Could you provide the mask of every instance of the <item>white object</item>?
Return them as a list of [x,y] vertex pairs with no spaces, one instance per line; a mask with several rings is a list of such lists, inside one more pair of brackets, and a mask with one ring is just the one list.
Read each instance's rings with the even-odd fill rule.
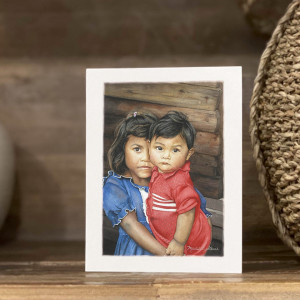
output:
[[[208,273],[242,273],[242,267],[242,71],[241,67],[195,67],[193,68],[107,69],[88,69],[86,80],[87,85],[86,134],[86,239],[86,271],[97,272],[171,272]],[[103,224],[102,205],[102,191],[103,157],[104,107],[104,93],[105,83],[167,83],[170,82],[223,82],[223,103],[224,175],[224,256],[115,256],[103,255],[103,249],[102,228]]]

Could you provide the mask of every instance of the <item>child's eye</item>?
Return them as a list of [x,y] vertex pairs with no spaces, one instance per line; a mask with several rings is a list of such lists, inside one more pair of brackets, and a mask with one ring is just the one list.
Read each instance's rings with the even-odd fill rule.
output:
[[140,152],[141,148],[140,150],[140,147],[136,147],[132,149],[136,152]]
[[161,151],[162,149],[162,147],[160,146],[156,146],[155,149]]
[[176,148],[172,150],[174,151],[172,152],[176,152],[174,153],[179,152],[180,152],[180,150]]

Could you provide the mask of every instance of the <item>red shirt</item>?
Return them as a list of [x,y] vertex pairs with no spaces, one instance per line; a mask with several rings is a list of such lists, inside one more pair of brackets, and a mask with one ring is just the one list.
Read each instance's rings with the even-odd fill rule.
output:
[[204,255],[209,247],[211,240],[211,229],[206,217],[200,208],[200,198],[195,190],[189,174],[190,168],[190,163],[188,160],[182,168],[170,173],[160,173],[157,167],[154,167],[149,185],[149,195],[147,201],[147,215],[150,227],[155,237],[163,246],[167,247],[173,238],[176,230],[177,219],[178,215],[187,212],[195,207],[195,220],[189,237],[184,250],[185,255]]

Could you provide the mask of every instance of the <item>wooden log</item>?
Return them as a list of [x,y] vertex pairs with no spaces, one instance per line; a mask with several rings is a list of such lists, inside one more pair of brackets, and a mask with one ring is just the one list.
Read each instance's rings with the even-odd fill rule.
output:
[[191,166],[192,164],[194,171],[196,168],[197,172],[193,172],[196,174],[200,176],[206,176],[213,177],[218,175],[218,171],[217,168],[207,166],[199,165],[193,166],[192,160],[191,162]]
[[113,227],[111,223],[105,214],[103,214],[103,238],[109,240],[113,241],[117,241],[118,237],[118,227]]
[[223,241],[224,237],[223,239],[223,228],[216,226],[212,226],[212,238],[215,239],[222,241]]
[[221,91],[219,88],[197,85],[189,83],[124,83],[120,84],[105,84],[105,95],[108,96],[136,100],[144,102],[156,103],[171,106],[182,107],[213,111],[217,110],[219,103]]
[[219,175],[219,171],[218,162],[216,157],[204,154],[198,153],[194,153],[191,157],[190,159],[192,172],[197,173],[200,175],[209,176],[211,177]]
[[211,221],[213,226],[217,226],[223,228],[223,213],[219,211],[210,209],[207,210],[212,213]]
[[202,132],[197,132],[196,139],[194,145],[195,151],[198,153],[210,155],[214,156],[218,156],[221,152],[221,139],[219,135],[210,133]]
[[[224,131],[223,132],[224,124],[224,100],[220,101],[219,110],[219,118],[220,124],[218,133],[219,133],[221,141],[223,146],[224,135],[223,137]],[[217,159],[218,159],[218,174],[221,176],[223,176],[224,171],[223,169],[224,153],[223,148],[220,154]]]
[[104,160],[103,170],[104,168],[103,172],[103,176],[107,176],[108,172],[111,168],[109,166],[108,160]]
[[186,86],[190,85],[204,87],[208,87],[218,89],[222,89],[223,85],[223,83],[221,82],[185,82],[184,84],[188,85]]
[[[117,116],[120,120],[125,117],[129,113],[135,111],[141,111],[150,112],[156,115],[160,118],[171,110],[175,110],[183,113],[188,116],[189,120],[197,131],[209,132],[214,133],[218,131],[220,126],[219,121],[220,117],[218,111],[211,111],[178,107],[172,107],[174,106],[156,104],[145,102],[116,98],[109,97],[105,97],[105,112],[106,120],[108,120],[113,116],[111,115]],[[113,119],[117,119],[116,117]]]
[[191,165],[200,165],[206,167],[217,167],[218,165],[218,161],[216,157],[214,156],[203,154],[195,152],[191,157],[190,159],[191,161]]
[[215,199],[206,197],[207,204],[207,208],[210,209],[221,212],[223,212],[223,199]]
[[190,173],[193,182],[196,188],[198,188],[201,193],[206,197],[217,199],[222,198],[223,196],[223,179],[220,177],[209,177],[201,176],[197,174],[193,173]]

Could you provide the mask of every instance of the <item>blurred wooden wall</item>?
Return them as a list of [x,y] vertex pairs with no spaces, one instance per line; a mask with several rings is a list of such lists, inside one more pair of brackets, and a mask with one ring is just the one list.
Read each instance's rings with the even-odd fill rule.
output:
[[160,56],[165,55],[186,55],[197,54],[214,55],[218,53],[232,53],[236,55],[255,50],[261,42],[257,38],[254,42],[244,21],[242,13],[239,9],[236,0],[225,1],[221,0],[203,0],[199,1],[191,0],[129,0],[125,1],[117,0],[102,1],[96,0],[9,0],[0,0],[0,57],[62,57],[67,58],[77,56],[83,57],[90,56],[96,57],[103,56],[127,56],[150,55]]
[[275,236],[270,213],[258,181],[248,130],[249,126],[249,103],[260,57],[266,43],[266,38],[255,35],[247,23],[242,12],[235,1],[155,0],[104,1],[92,0],[13,0],[7,1],[1,0],[0,8],[0,121],[7,130],[15,146],[16,162],[16,181],[12,205],[6,222],[0,233],[0,241],[6,239],[29,240],[84,240],[85,232],[85,68],[114,68],[222,66],[243,66],[243,237],[246,242],[260,241],[266,243]]
[[[207,206],[213,215],[212,219],[213,227],[213,238],[223,240],[223,149],[222,132],[223,128],[222,119],[223,85],[219,82],[187,82],[183,83],[159,83],[105,84],[105,120],[104,153],[108,152],[109,148],[113,141],[114,131],[116,124],[130,112],[139,111],[146,111],[151,112],[161,117],[171,110],[176,110],[186,114],[197,132],[194,146],[195,148],[195,153],[191,158],[191,176],[195,185],[207,199]],[[109,163],[105,154],[104,163],[104,175],[109,169]],[[109,222],[105,221],[105,229],[109,229],[104,237],[108,238],[111,233]]]

